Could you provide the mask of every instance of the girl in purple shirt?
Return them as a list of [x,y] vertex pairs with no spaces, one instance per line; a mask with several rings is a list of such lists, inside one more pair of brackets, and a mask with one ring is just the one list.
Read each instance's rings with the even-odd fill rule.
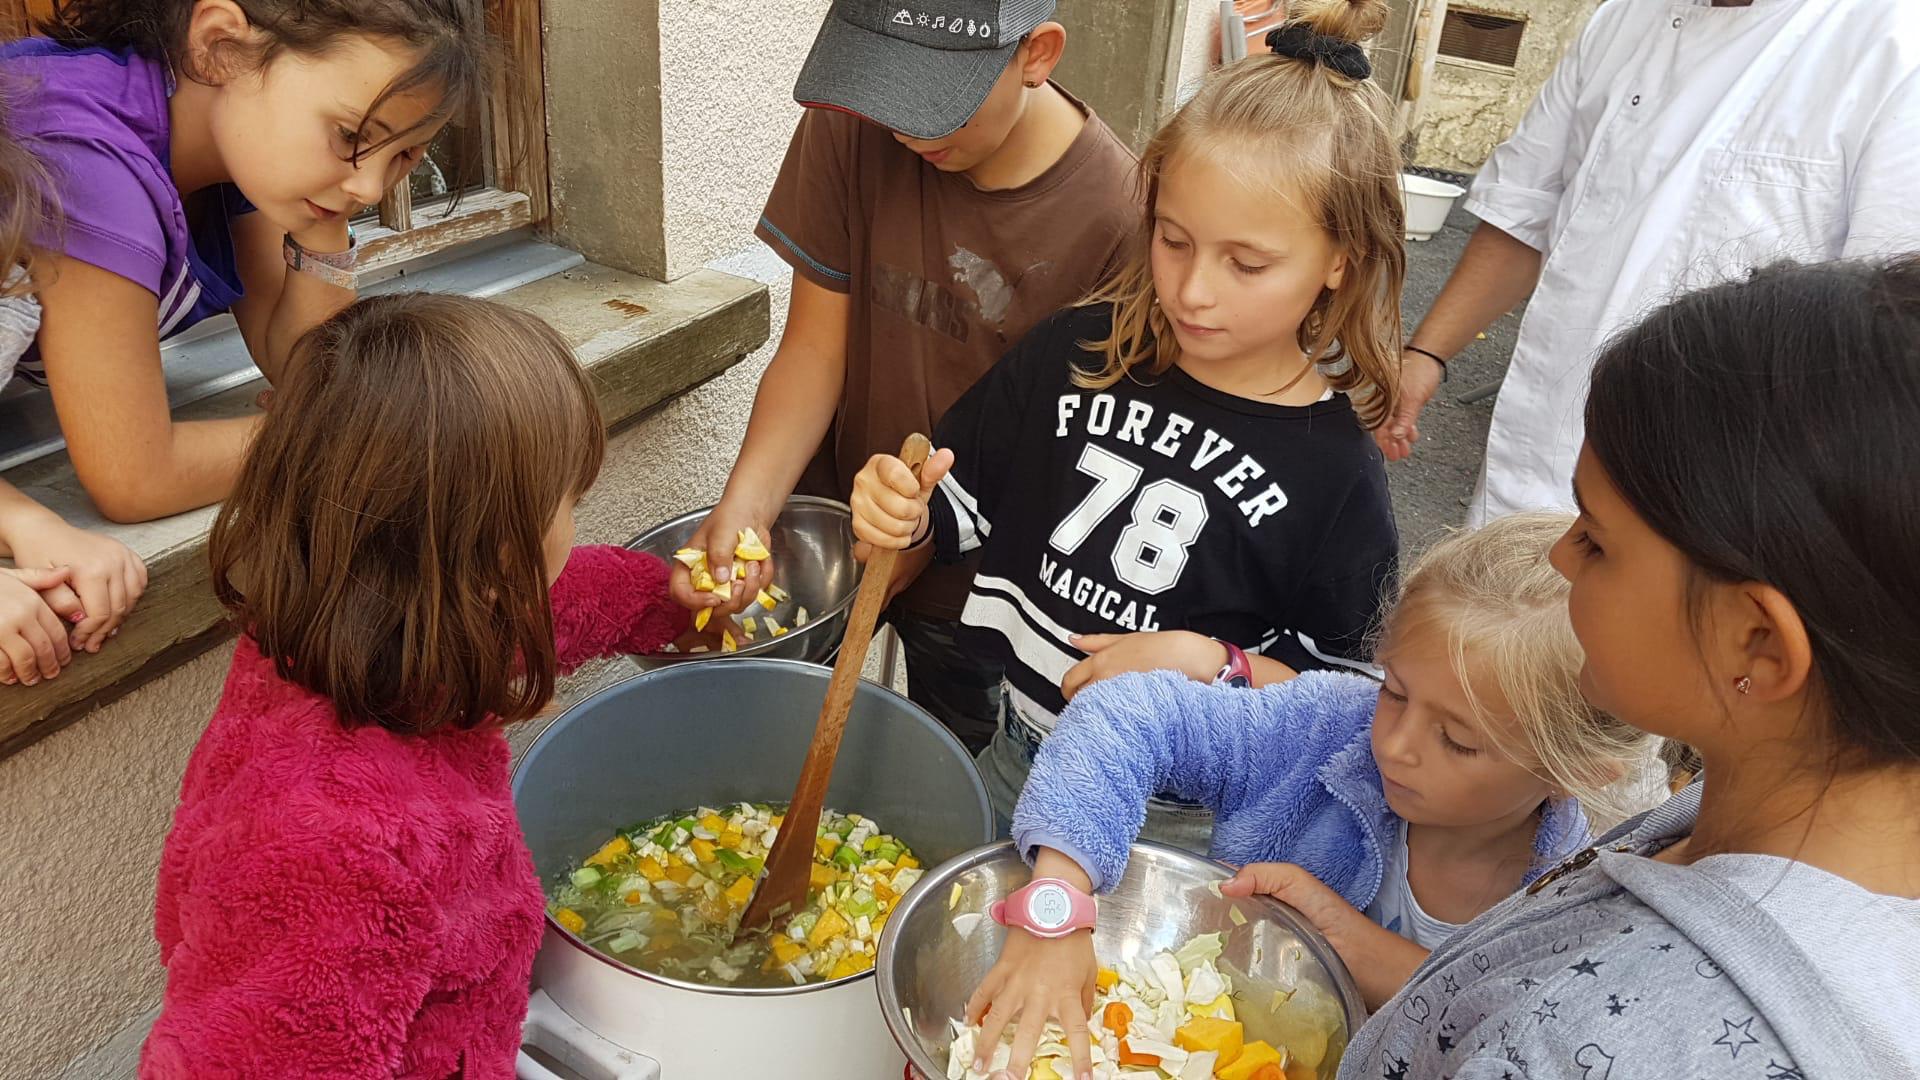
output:
[[170,417],[159,353],[159,342],[214,314],[232,312],[255,361],[270,381],[281,374],[291,345],[303,332],[353,300],[350,218],[406,176],[445,121],[476,99],[486,84],[489,50],[477,6],[458,0],[62,0],[40,38],[0,46],[0,73],[20,95],[14,134],[44,161],[62,195],[63,224],[40,243],[55,254],[38,297],[43,314],[35,348],[20,360],[20,374],[50,387],[76,473],[102,512],[115,521],[147,520],[213,502],[227,495],[258,417],[179,423]]

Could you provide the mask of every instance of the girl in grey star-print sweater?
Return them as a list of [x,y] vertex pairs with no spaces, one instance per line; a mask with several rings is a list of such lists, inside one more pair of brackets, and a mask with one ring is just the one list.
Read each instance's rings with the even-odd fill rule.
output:
[[1893,1080],[1920,1077],[1920,652],[1920,442],[1911,431],[1920,394],[1920,256],[1896,262],[1777,267],[1676,300],[1610,345],[1594,372],[1575,490],[1583,513],[1553,556],[1571,581],[1570,616],[1588,658],[1582,684],[1591,701],[1628,723],[1695,745],[1705,762],[1702,780],[1479,917],[1434,951],[1408,984],[1353,1037],[1340,1080]]

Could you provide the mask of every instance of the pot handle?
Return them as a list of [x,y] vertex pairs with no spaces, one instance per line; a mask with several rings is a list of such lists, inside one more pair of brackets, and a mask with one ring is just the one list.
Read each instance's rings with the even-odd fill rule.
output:
[[589,1080],[661,1080],[660,1063],[643,1055],[626,1050],[594,1033],[567,1014],[541,989],[532,994],[523,1028],[523,1048],[519,1053],[516,1065],[516,1080],[565,1080],[525,1052],[525,1045],[538,1048]]

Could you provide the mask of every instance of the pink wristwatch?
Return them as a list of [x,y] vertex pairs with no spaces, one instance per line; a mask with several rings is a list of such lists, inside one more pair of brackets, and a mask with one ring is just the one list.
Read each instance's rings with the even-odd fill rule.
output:
[[1095,925],[1097,905],[1094,898],[1066,881],[1055,878],[1038,878],[1005,899],[991,904],[989,915],[998,924],[1023,929],[1036,936],[1044,938],[1059,938]]

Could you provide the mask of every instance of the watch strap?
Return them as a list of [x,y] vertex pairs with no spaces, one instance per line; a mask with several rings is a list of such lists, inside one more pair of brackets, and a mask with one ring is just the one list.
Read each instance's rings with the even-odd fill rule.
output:
[[344,252],[332,253],[314,252],[301,246],[289,233],[283,239],[283,255],[287,266],[296,272],[308,274],[337,287],[350,290],[356,288],[357,280],[354,271],[359,255],[357,243],[349,230],[349,246]]
[[1214,679],[1214,684],[1231,686],[1239,688],[1250,688],[1252,681],[1252,674],[1250,662],[1244,650],[1231,642],[1214,639],[1227,651],[1227,660]]

